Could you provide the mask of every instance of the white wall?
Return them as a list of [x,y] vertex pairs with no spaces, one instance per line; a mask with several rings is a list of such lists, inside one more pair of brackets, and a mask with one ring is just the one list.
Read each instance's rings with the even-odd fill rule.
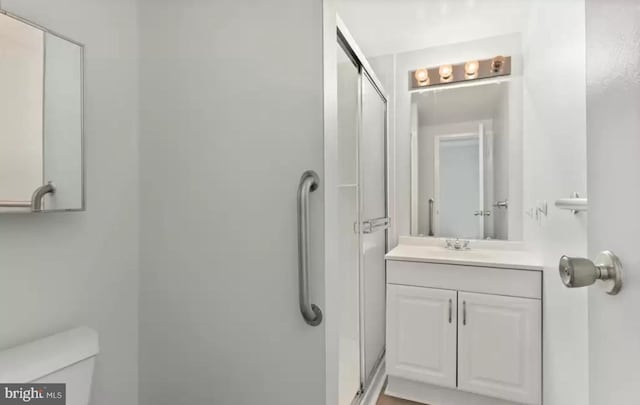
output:
[[529,4],[534,0],[406,0],[399,1],[380,0],[339,0],[338,11],[356,39],[360,38],[360,46],[369,57],[410,51],[448,44],[472,41],[478,38],[492,37],[520,31],[521,27],[526,23]]
[[640,231],[640,158],[640,81],[638,76],[640,57],[640,8],[636,0],[586,0],[587,54],[587,98],[589,218],[589,258],[594,259],[601,250],[611,250],[619,256],[624,268],[624,287],[618,296],[607,296],[599,286],[589,287],[589,347],[590,369],[590,404],[595,405],[636,405],[640,396],[640,318],[637,313],[640,306],[640,257],[638,246]]
[[524,140],[524,201],[526,210],[534,208],[537,201],[547,201],[549,205],[549,216],[536,221],[525,215],[524,240],[535,250],[542,253],[545,265],[544,282],[544,336],[543,340],[544,358],[544,405],[588,404],[587,321],[586,291],[566,289],[561,283],[558,274],[558,260],[561,255],[585,256],[586,252],[586,236],[587,214],[575,216],[568,211],[556,209],[553,204],[556,199],[568,197],[574,191],[586,195],[585,29],[583,0],[563,0],[555,2],[534,2],[528,31],[524,35]]
[[2,0],[3,8],[86,44],[86,96],[85,100],[86,136],[87,211],[82,213],[0,215],[0,321],[0,344],[3,348],[79,325],[94,327],[100,335],[101,353],[96,364],[92,405],[137,405],[138,379],[138,240],[137,47],[136,4],[134,0]]

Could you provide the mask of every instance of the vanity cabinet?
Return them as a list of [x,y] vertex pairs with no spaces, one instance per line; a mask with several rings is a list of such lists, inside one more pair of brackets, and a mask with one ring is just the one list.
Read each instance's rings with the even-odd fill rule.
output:
[[390,373],[405,378],[448,387],[456,387],[456,361],[457,351],[456,344],[457,328],[456,324],[457,310],[457,295],[456,291],[396,285],[388,285],[387,350],[387,367]]
[[465,391],[514,401],[519,403],[538,404],[540,400],[541,358],[541,306],[539,300],[524,298],[461,292],[458,293],[459,308],[458,349],[458,388]]
[[482,404],[541,404],[542,357],[541,344],[542,273],[538,271],[388,260],[387,309],[387,373],[389,377],[388,392],[392,395],[435,405]]

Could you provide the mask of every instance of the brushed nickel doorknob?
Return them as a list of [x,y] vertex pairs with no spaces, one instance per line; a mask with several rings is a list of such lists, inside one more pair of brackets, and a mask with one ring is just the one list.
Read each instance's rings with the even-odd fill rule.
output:
[[594,262],[588,259],[562,256],[559,265],[559,271],[562,282],[569,288],[577,288],[593,285],[598,279],[603,282],[607,293],[611,295],[615,295],[622,289],[622,265],[618,257],[610,251],[604,251],[599,254]]

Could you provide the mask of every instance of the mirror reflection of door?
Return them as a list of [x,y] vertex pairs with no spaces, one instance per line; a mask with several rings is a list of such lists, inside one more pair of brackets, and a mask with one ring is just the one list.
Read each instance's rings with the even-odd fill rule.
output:
[[480,126],[478,133],[436,136],[434,167],[435,181],[435,230],[436,234],[447,237],[457,237],[477,239],[484,239],[484,196],[483,144],[482,127]]

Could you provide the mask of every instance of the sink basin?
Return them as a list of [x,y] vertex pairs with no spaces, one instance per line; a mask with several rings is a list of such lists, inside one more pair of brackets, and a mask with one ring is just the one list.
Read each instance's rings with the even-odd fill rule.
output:
[[[407,238],[401,238],[400,244],[386,255],[386,260],[400,260],[451,264],[529,270],[541,270],[543,266],[538,258],[530,252],[524,250],[520,244],[497,242],[471,242],[469,250],[458,250],[445,248],[443,243],[439,245],[440,240],[429,241],[407,241]],[[510,249],[509,246],[518,247],[518,249]],[[495,243],[495,247],[491,247],[491,243]],[[425,239],[423,238],[410,238],[414,239]]]

